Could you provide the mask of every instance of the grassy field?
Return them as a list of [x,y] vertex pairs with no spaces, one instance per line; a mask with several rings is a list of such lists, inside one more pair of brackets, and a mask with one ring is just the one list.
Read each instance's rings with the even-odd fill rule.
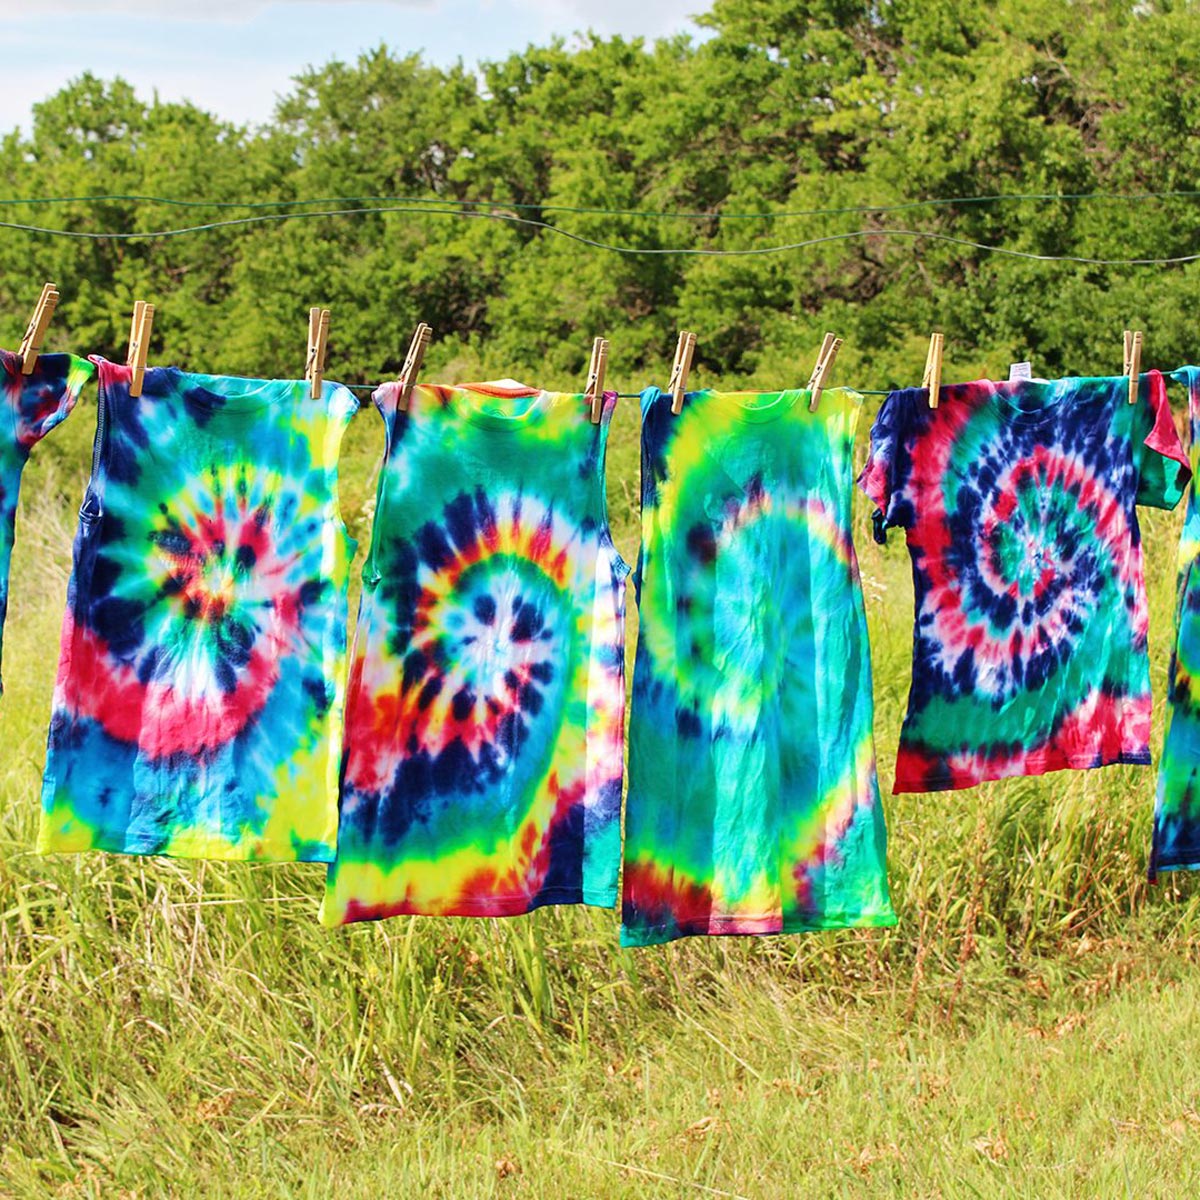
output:
[[[1200,902],[1190,879],[1145,884],[1154,773],[1126,766],[888,801],[891,874],[900,923],[896,930],[769,939],[696,940],[632,953],[618,949],[615,912],[547,910],[508,921],[401,919],[330,934],[315,924],[322,870],[148,861],[97,855],[41,859],[30,852],[74,515],[83,487],[95,409],[88,401],[40,450],[25,480],[6,646],[0,770],[0,1193],[21,1196],[839,1197],[1182,1196],[1200,1191]],[[873,639],[880,766],[886,790],[908,684],[911,614],[908,557],[898,537],[884,550],[870,541],[864,502],[856,528]],[[1159,741],[1179,514],[1147,513],[1145,519]],[[631,559],[636,549],[636,403],[620,409],[610,460],[610,499],[619,547]],[[354,421],[344,457],[343,505],[363,545],[380,430],[369,412]]]

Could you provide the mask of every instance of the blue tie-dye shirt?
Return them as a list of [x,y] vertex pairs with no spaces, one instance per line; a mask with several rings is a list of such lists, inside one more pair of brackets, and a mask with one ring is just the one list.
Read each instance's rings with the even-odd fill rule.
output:
[[0,350],[0,378],[3,384],[3,429],[0,433],[0,648],[7,606],[9,569],[15,533],[15,522],[22,472],[34,444],[65,419],[75,405],[81,390],[93,373],[92,363],[67,354],[40,354],[30,375],[22,375],[19,355]]

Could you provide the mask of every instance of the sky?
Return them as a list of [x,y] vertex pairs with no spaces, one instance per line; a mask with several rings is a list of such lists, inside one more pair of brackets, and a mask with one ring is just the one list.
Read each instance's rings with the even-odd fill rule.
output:
[[352,60],[363,50],[385,43],[398,52],[421,51],[427,60],[443,66],[460,59],[469,64],[590,28],[599,34],[656,37],[683,31],[699,34],[689,17],[709,5],[703,0],[433,0],[104,0],[0,0],[0,43],[4,48],[4,86],[0,90],[0,131],[29,126],[32,105],[87,70],[106,78],[121,74],[147,99],[156,91],[164,99],[187,99],[223,118],[239,122],[262,122],[270,117],[277,96],[288,91],[290,78],[303,68],[337,58]]

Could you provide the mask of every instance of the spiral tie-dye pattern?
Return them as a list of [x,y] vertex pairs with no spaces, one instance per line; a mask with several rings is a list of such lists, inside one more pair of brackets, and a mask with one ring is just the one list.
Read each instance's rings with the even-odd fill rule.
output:
[[337,511],[337,448],[357,403],[346,389],[328,382],[318,400],[302,382],[227,379],[158,368],[148,371],[140,399],[128,395],[128,369],[100,361],[102,422],[98,429],[94,472],[80,516],[49,739],[39,845],[42,850],[104,850],[225,859],[330,861],[335,849],[349,565],[354,546]]
[[903,527],[912,559],[916,608],[912,686],[897,759],[896,792],[963,788],[985,780],[1118,763],[1147,764],[1151,712],[1147,647],[1148,620],[1137,503],[1169,508],[1177,502],[1190,472],[1172,422],[1161,375],[1152,371],[1144,379],[1138,404],[1127,403],[1128,380],[1111,378],[969,383],[943,388],[940,408],[930,410],[924,390],[897,391],[886,400],[873,427],[871,455],[859,482],[879,507],[875,525]]
[[808,413],[807,392],[741,397],[710,392],[690,393],[680,416],[671,414],[671,397],[649,388],[642,396],[642,544],[638,574],[639,632],[633,687],[621,943],[642,946],[696,934],[760,934],[895,923],[886,880],[886,833],[875,770],[869,650],[857,563],[850,537],[851,459],[861,397],[841,389],[824,391],[818,413]]
[[600,426],[590,424],[584,397],[500,387],[417,388],[406,411],[397,410],[394,386],[384,386],[374,397],[389,432],[360,612],[350,687],[338,857],[330,869],[322,920],[330,924],[413,913],[504,916],[558,903],[614,904],[618,866],[624,699],[624,565],[608,537],[602,463],[615,396],[607,396]]

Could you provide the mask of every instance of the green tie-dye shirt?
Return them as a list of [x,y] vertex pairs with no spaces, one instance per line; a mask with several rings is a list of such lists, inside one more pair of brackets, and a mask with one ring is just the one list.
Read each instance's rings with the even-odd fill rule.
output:
[[1200,870],[1200,570],[1200,496],[1196,493],[1200,474],[1200,367],[1186,366],[1172,373],[1171,378],[1187,386],[1191,484],[1177,558],[1178,573],[1175,640],[1169,665],[1167,725],[1159,771],[1148,877],[1154,881],[1160,871],[1181,869]]
[[671,397],[651,388],[642,396],[642,545],[638,571],[639,633],[633,688],[626,826],[622,944],[643,946],[693,934],[764,934],[853,925],[893,925],[885,868],[885,828],[875,769],[870,663],[864,609],[850,530],[853,440],[862,398],[844,389],[823,392],[817,413],[810,413],[808,392],[755,395],[691,393],[680,416],[671,414]]
[[349,684],[338,854],[329,872],[322,919],[329,925],[406,914],[505,916],[552,904],[615,904],[619,863],[624,710],[624,598],[627,570],[608,535],[603,464],[615,394],[606,393],[600,424],[591,423],[586,397],[508,386],[418,387],[403,410],[394,385],[384,385],[374,396],[388,432]]

